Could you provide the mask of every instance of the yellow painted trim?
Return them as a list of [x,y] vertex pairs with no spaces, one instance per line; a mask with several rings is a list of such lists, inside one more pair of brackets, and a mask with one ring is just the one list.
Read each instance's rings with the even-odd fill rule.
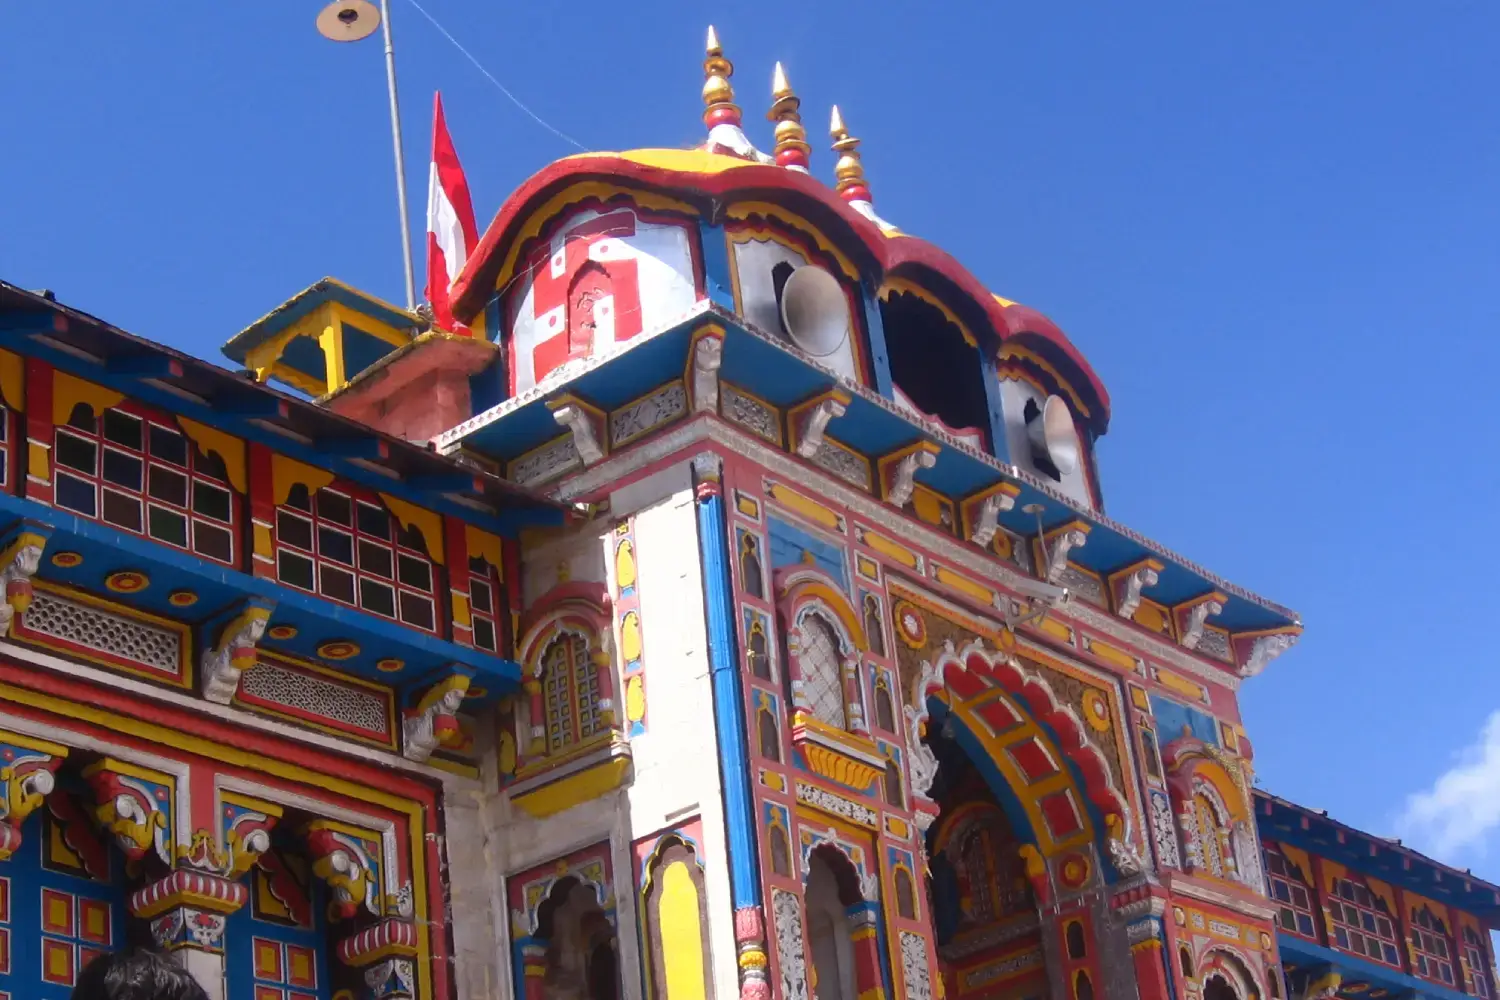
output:
[[468,595],[455,590],[450,592],[453,624],[472,630],[472,614]]
[[274,547],[271,530],[269,525],[257,521],[253,522],[252,545],[254,555],[269,561],[274,558]]
[[917,554],[892,540],[865,527],[861,533],[860,542],[872,550],[912,570],[919,569],[921,557]]
[[994,591],[944,566],[934,564],[933,577],[938,582],[964,594],[989,607],[995,596]]
[[0,350],[0,394],[6,406],[17,412],[25,412],[25,377],[24,360],[18,355],[10,351]]
[[[869,647],[859,616],[844,594],[817,579],[798,579],[794,577],[781,593],[783,597],[799,598],[806,595],[816,599],[833,612],[847,631],[857,650],[865,653]],[[813,719],[809,718],[808,722],[811,727],[826,731],[831,735],[838,733]]]
[[380,493],[379,497],[385,504],[390,512],[408,529],[415,528],[421,532],[428,555],[435,564],[442,565],[446,563],[442,515],[385,493]]
[[[1006,378],[1005,362],[1012,358],[1026,361],[1039,367],[1067,392],[1070,400],[1081,415],[1087,419],[1090,415],[1090,411],[1069,381],[1063,377],[1052,365],[1034,352],[1012,342],[1007,342],[1000,350],[997,366],[1002,381]],[[1013,375],[1022,375],[1021,371],[1015,371]],[[1046,391],[1040,386],[1036,386],[1039,390]]]
[[501,538],[471,525],[465,524],[465,533],[468,555],[472,558],[476,556],[481,557],[495,569],[500,580],[504,582],[504,570]]
[[223,462],[231,485],[242,495],[247,494],[246,446],[243,440],[223,431],[184,417],[177,417],[178,422],[184,432],[203,452],[217,454]]
[[[794,234],[808,240],[816,250],[834,259],[845,277],[852,282],[859,282],[859,273],[852,260],[828,239],[821,230],[806,219],[775,204],[764,201],[746,201],[732,204],[724,211],[727,219],[749,223],[753,216],[759,216],[779,222],[791,228]],[[728,232],[730,245],[762,241],[770,241],[798,253],[810,265],[806,251],[789,240],[788,234],[779,233],[773,226],[749,224],[736,231]],[[736,259],[734,268],[737,277],[738,268]]]
[[767,495],[792,512],[798,514],[823,527],[840,533],[844,533],[844,518],[837,512],[778,482],[767,481]]
[[316,339],[318,344],[324,355],[325,365],[325,384],[330,392],[342,388],[346,381],[344,366],[342,332],[342,325],[330,309],[325,305],[326,324],[320,331]]
[[1202,686],[1179,675],[1163,669],[1157,668],[1155,680],[1162,686],[1175,693],[1186,696],[1200,703],[1206,701],[1206,691]]
[[936,308],[942,313],[946,320],[958,328],[967,344],[977,349],[978,341],[970,329],[944,301],[935,294],[924,287],[910,280],[898,277],[887,277],[878,292],[878,299],[883,302],[888,300],[891,294],[896,293],[910,294]]
[[66,425],[75,406],[81,403],[88,405],[97,419],[105,409],[116,406],[126,399],[124,395],[115,391],[75,377],[64,372],[55,370],[53,389],[53,422],[56,427]]
[[[680,213],[697,218],[699,213],[691,204],[645,190],[599,181],[585,181],[570,186],[529,212],[524,225],[517,230],[499,270],[493,288],[497,291],[505,291],[513,278],[521,250],[533,242],[548,225],[554,221],[569,207],[591,198],[604,202],[621,195],[630,199],[634,207]],[[667,154],[674,151],[653,151]]]
[[314,494],[334,481],[335,477],[333,472],[304,464],[279,453],[272,453],[273,502],[275,506],[280,507],[286,503],[294,485],[300,483],[307,486],[310,494]]
[[49,444],[33,440],[28,440],[27,468],[28,478],[41,483],[50,483],[50,453]]
[[630,772],[631,762],[630,757],[614,757],[597,765],[569,775],[557,781],[512,797],[512,802],[536,818],[546,818],[623,786]]
[[1101,661],[1131,673],[1137,672],[1139,668],[1136,658],[1128,653],[1111,645],[1090,637],[1088,645],[1088,651]]
[[[921,484],[914,484],[911,500],[912,512],[923,522],[947,532],[952,532],[954,506],[951,500],[934,490]],[[945,510],[949,516],[946,524],[942,516]]]

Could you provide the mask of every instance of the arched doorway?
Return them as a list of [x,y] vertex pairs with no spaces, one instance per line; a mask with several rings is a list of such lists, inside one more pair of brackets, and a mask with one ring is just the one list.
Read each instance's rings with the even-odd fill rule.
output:
[[573,876],[558,881],[538,911],[537,937],[546,941],[544,987],[546,1000],[619,1000],[619,980],[615,929],[599,904],[593,889]]
[[809,859],[806,889],[807,931],[813,968],[815,993],[818,1000],[854,1000],[857,995],[855,962],[846,908],[858,899],[845,902],[848,893],[840,888],[839,880],[841,856],[833,849],[824,847],[814,851]]

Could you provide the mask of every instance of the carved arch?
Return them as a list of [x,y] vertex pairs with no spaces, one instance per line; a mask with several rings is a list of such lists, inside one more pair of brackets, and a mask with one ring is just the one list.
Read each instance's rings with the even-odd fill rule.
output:
[[1260,981],[1252,970],[1252,966],[1242,953],[1227,946],[1217,945],[1205,951],[1198,964],[1200,988],[1206,990],[1211,980],[1216,978],[1222,980],[1240,1000],[1262,1000],[1266,995]]
[[1218,749],[1193,737],[1183,735],[1161,749],[1168,787],[1175,799],[1185,800],[1192,795],[1196,784],[1202,782],[1213,786],[1228,814],[1229,825],[1253,821],[1253,808],[1244,765]]
[[528,616],[521,640],[517,645],[517,658],[527,673],[536,676],[541,652],[556,634],[562,631],[571,631],[588,641],[591,651],[611,652],[611,637],[610,600],[607,589],[603,584],[564,584],[555,588],[538,600]]
[[788,621],[794,620],[801,609],[808,604],[820,604],[832,613],[850,645],[850,652],[861,653],[868,651],[868,642],[858,613],[835,581],[821,569],[808,565],[797,565],[780,568],[774,573],[773,583],[778,603],[784,610]]
[[[819,715],[815,710],[819,700],[809,688],[811,680],[820,680],[824,688],[831,687],[838,692],[842,718],[821,718],[822,722],[866,734],[863,693],[859,666],[868,644],[858,612],[832,579],[820,569],[806,564],[778,569],[773,578],[783,635],[787,644],[786,670],[793,707],[804,715]],[[809,677],[804,660],[804,634],[814,618],[827,626],[839,650],[835,676]]]

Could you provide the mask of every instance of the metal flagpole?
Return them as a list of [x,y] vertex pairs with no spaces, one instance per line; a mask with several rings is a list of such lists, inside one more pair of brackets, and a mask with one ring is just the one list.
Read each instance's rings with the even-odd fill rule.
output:
[[331,40],[342,42],[356,42],[373,34],[377,20],[383,29],[389,101],[404,263],[404,279],[407,309],[414,310],[416,305],[412,248],[410,234],[402,140],[391,24],[388,0],[380,0],[379,12],[369,0],[334,0],[323,9],[317,20],[318,31]]
[[381,0],[381,18],[384,36],[387,77],[402,240],[406,302],[408,310],[414,310],[416,305],[414,282],[413,260],[407,200],[406,183],[391,23],[388,0]]

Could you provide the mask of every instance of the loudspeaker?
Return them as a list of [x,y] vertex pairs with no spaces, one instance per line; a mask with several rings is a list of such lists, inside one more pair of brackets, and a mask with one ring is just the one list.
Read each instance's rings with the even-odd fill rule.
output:
[[1081,455],[1072,415],[1065,401],[1053,395],[1048,397],[1039,416],[1027,425],[1027,434],[1033,448],[1046,457],[1060,475],[1068,475],[1078,469]]
[[341,42],[351,42],[365,39],[380,26],[380,14],[378,8],[368,0],[336,0],[321,11],[317,19],[317,28],[324,37]]
[[780,310],[783,326],[797,347],[815,357],[832,356],[844,343],[849,333],[849,305],[843,287],[837,278],[824,269],[810,265],[797,268],[786,281],[781,293]]

